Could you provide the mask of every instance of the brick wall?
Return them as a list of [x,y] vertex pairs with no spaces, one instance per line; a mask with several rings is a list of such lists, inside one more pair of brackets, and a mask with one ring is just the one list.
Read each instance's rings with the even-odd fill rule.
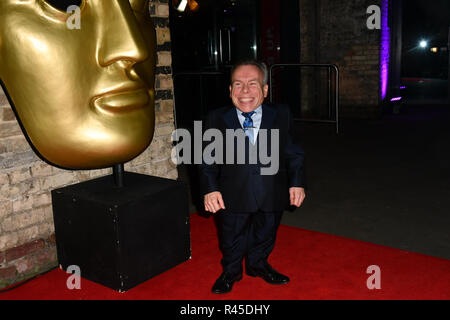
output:
[[[4,94],[0,88],[0,288],[4,287],[45,271],[57,265],[57,261],[51,200],[51,190],[112,173],[111,169],[76,171],[63,170],[49,165],[39,159],[31,149],[20,128]],[[167,0],[150,2],[150,12],[156,28],[157,38],[156,97],[155,105],[156,121],[154,138],[149,148],[138,157],[125,165],[125,170],[140,173],[174,179],[178,177],[177,167],[170,161],[172,144],[170,138],[171,134],[174,129],[173,100],[173,91],[169,21],[169,9]]]
[[[380,0],[349,0],[345,1],[325,0],[300,0],[301,40],[301,63],[328,63],[338,65],[340,73],[340,116],[345,117],[371,118],[379,116],[381,109],[380,100],[380,30],[368,30],[366,23],[369,16],[366,11],[370,5],[380,5]],[[304,85],[302,91],[303,96],[302,103],[306,109],[311,109],[320,105],[324,105],[323,97],[327,96],[321,80],[313,79],[312,71],[303,75],[302,81]]]

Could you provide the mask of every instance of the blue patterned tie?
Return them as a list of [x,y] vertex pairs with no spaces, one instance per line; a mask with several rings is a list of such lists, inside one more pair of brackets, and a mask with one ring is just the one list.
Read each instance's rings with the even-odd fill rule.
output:
[[249,138],[251,143],[253,144],[253,130],[249,130],[249,129],[253,129],[253,121],[251,117],[255,114],[255,111],[252,111],[247,113],[245,112],[240,113],[245,117],[245,119],[243,125],[243,129],[246,134]]

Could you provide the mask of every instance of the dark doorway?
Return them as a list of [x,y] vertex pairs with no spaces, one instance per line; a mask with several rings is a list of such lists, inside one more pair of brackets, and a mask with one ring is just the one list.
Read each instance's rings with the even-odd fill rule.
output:
[[[171,5],[170,18],[175,96],[178,127],[186,128],[191,127],[194,120],[200,120],[212,109],[230,104],[229,93],[229,72],[233,64],[243,59],[256,59],[264,61],[268,66],[278,63],[298,63],[300,59],[300,35],[299,2],[295,0],[197,0],[198,7],[195,12],[186,11],[180,12]],[[277,86],[289,89],[289,98],[299,93],[299,78],[285,77],[278,81]]]

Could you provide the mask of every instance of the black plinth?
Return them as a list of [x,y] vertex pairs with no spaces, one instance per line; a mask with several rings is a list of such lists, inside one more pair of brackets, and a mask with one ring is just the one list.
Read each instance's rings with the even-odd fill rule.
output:
[[116,187],[113,175],[84,182],[52,191],[52,197],[57,251],[59,263],[65,271],[70,264],[80,266],[81,277],[101,284],[115,290],[123,292],[189,259],[191,255],[188,198],[187,186],[181,182],[151,176],[124,172],[124,187]]

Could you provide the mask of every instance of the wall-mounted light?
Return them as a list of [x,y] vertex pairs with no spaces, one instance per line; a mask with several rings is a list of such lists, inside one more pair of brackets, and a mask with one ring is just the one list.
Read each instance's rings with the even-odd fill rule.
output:
[[430,50],[431,52],[436,53],[438,52],[438,48],[436,47],[432,47]]
[[383,100],[387,97],[389,77],[390,52],[391,34],[389,23],[389,0],[381,0],[381,33],[380,56],[380,75],[381,83],[380,87],[381,95],[381,99]]
[[199,6],[198,2],[194,0],[173,0],[172,3],[173,7],[178,11],[181,12],[185,12],[188,7],[189,11],[194,12],[198,10]]
[[181,0],[176,8],[176,10],[181,11],[179,12],[184,12],[188,3],[188,1],[186,0]]
[[194,12],[198,10],[199,6],[198,2],[194,0],[188,0],[189,11]]

